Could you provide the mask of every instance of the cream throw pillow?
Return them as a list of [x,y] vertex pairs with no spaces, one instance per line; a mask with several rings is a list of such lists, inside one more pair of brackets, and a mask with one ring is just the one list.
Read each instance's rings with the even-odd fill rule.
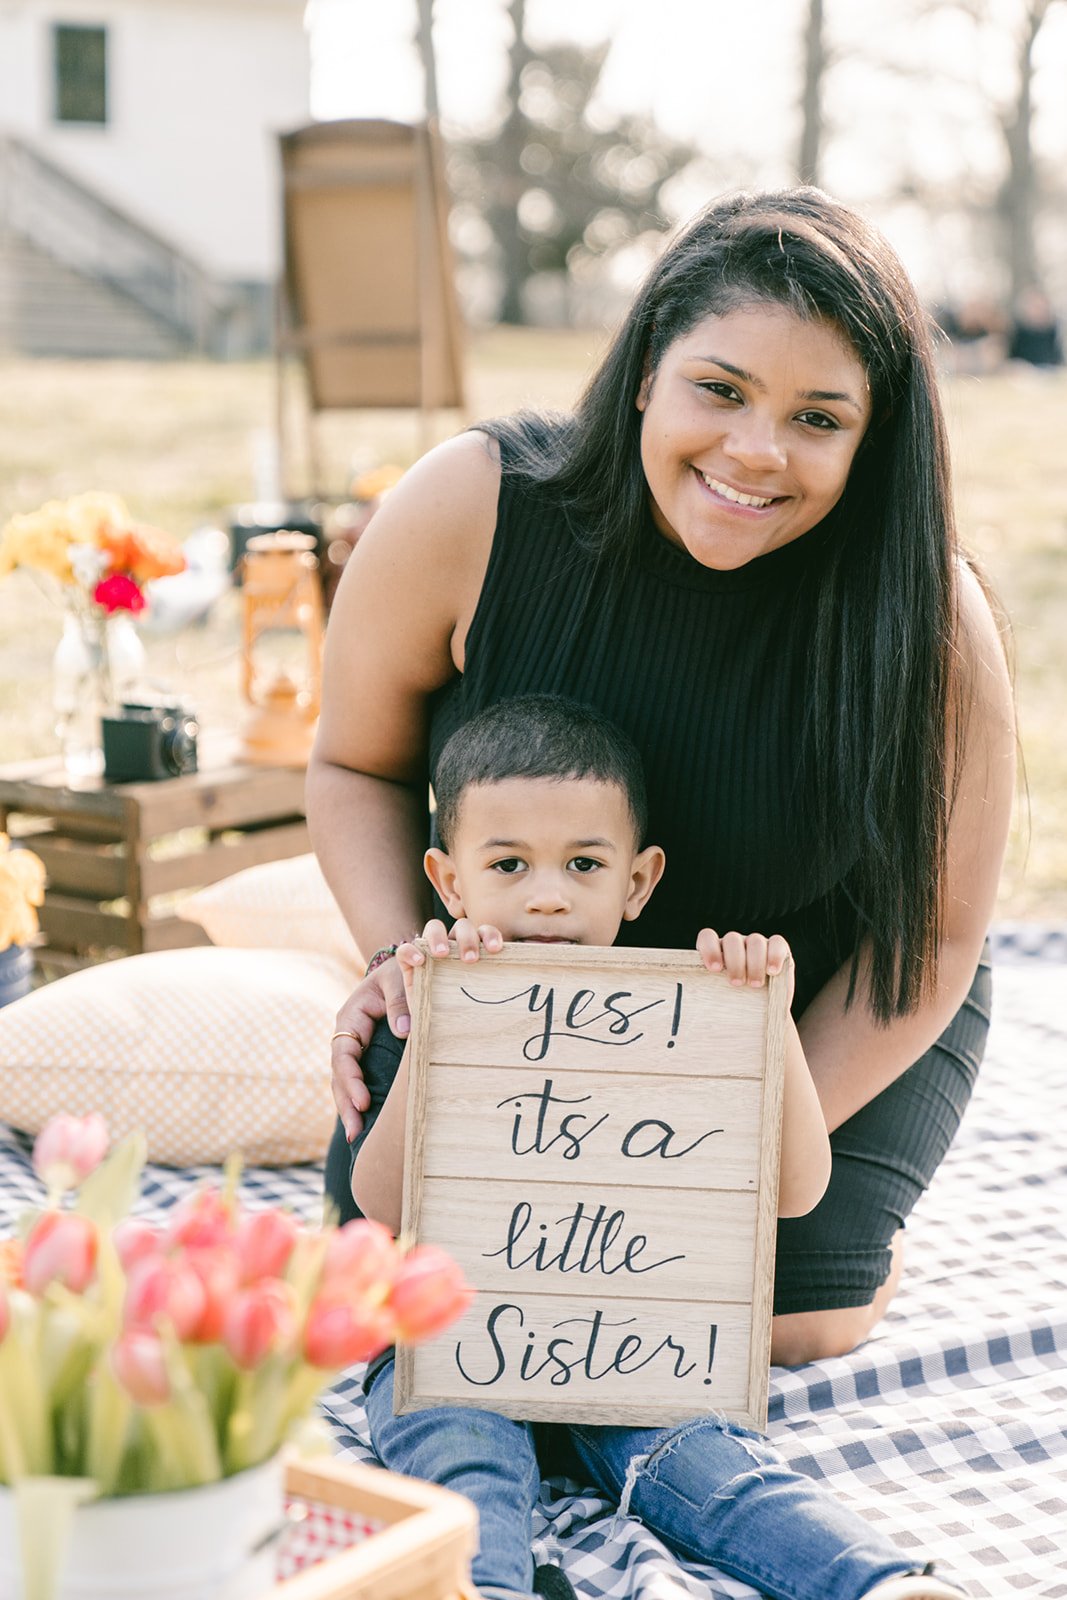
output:
[[174,1166],[219,1162],[238,1149],[248,1164],[276,1165],[323,1160],[336,1117],[330,1091],[330,1038],[338,1009],[351,990],[351,972],[335,961],[296,950],[221,950],[201,947],[130,957],[83,969],[0,1009],[0,1120],[33,1134],[55,1113],[102,1112],[115,1139],[138,1127],[146,1132],[150,1160]]
[[231,947],[300,949],[332,957],[346,965],[354,979],[362,975],[364,962],[313,853],[247,868],[187,897],[176,908],[177,916],[202,926],[215,946]]

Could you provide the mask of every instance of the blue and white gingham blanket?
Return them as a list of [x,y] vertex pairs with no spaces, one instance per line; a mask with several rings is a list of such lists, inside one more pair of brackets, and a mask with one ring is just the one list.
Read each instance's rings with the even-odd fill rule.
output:
[[[772,1373],[769,1428],[782,1453],[892,1535],[976,1597],[1067,1600],[1067,936],[1022,926],[996,931],[994,1023],[978,1089],[955,1145],[909,1223],[904,1284],[878,1334],[849,1356]],[[647,1530],[580,1486],[556,1479],[543,1484],[536,1533],[536,1556],[561,1563],[585,1600],[755,1600],[756,1591],[709,1568],[679,1564]],[[313,1222],[321,1212],[321,1170],[303,1168],[247,1170],[242,1186],[247,1203],[284,1204]],[[29,1166],[29,1141],[0,1126],[0,1235],[41,1192]],[[357,1376],[349,1375],[324,1403],[342,1449],[370,1460]],[[151,1169],[146,1173],[142,1210],[160,1214],[213,1169]]]

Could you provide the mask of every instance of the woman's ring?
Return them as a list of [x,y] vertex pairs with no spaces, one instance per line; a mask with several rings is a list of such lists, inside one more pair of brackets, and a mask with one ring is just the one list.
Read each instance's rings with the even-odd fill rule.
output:
[[331,1045],[337,1038],[344,1037],[348,1037],[353,1039],[362,1047],[362,1040],[359,1034],[351,1030],[339,1030],[331,1036]]

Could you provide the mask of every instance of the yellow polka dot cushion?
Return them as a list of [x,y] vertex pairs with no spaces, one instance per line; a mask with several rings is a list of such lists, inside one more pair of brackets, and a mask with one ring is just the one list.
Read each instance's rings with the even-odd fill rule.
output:
[[103,1112],[114,1138],[138,1127],[145,1131],[151,1161],[176,1166],[219,1162],[238,1149],[248,1164],[278,1165],[323,1160],[336,1117],[330,1091],[330,1042],[337,1011],[353,987],[349,968],[334,960],[298,950],[226,950],[198,947],[129,957],[88,968],[58,980],[0,1009],[0,1120],[32,1135],[57,1113]]
[[178,916],[202,926],[215,946],[231,947],[303,949],[330,956],[346,965],[355,978],[363,974],[363,959],[313,853],[246,868],[184,899],[176,908]]

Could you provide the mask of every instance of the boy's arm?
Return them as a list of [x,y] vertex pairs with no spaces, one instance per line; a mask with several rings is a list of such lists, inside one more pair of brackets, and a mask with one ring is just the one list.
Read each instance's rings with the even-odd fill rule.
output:
[[787,1023],[784,1070],[782,1131],[778,1199],[778,1215],[782,1217],[801,1216],[812,1210],[822,1197],[829,1182],[831,1163],[829,1139],[822,1109],[795,1024],[790,1016]]
[[[831,1171],[831,1155],[826,1122],[795,1024],[790,1016],[787,1020],[784,1067],[782,1131],[777,1215],[785,1217],[804,1215],[814,1208],[826,1190]],[[697,938],[697,949],[709,971],[724,972],[734,986],[761,987],[769,975],[788,974],[790,1001],[793,993],[793,967],[787,942],[778,934],[768,939],[761,934],[742,935],[733,931],[720,938],[713,929],[703,929]]]
[[400,1232],[403,1194],[404,1156],[409,1051],[406,1047],[391,1088],[373,1125],[361,1143],[352,1165],[351,1184],[353,1198],[364,1215],[385,1224],[395,1234]]

